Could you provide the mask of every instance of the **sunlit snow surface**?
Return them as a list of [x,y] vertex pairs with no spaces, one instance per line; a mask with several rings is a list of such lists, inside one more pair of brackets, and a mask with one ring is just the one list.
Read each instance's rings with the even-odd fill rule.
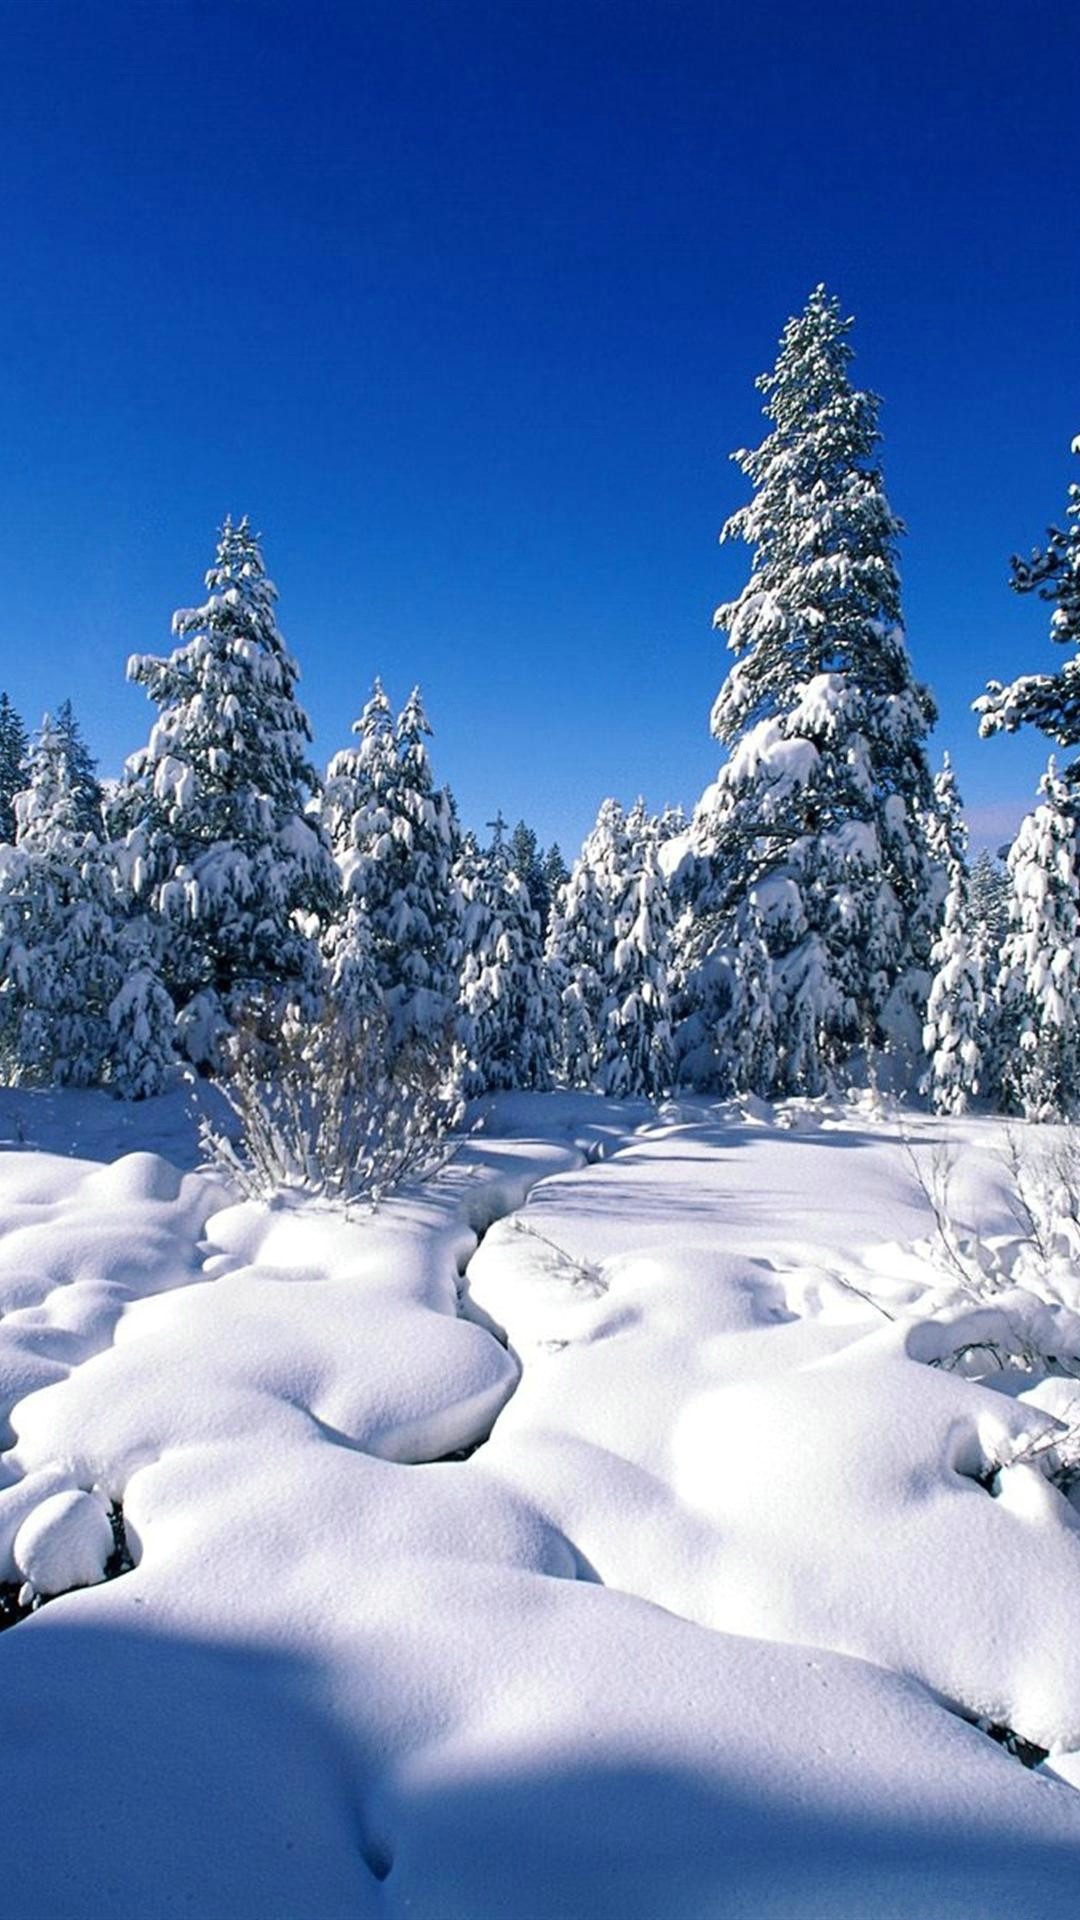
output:
[[[1,1879],[13,1911],[68,1916],[459,1920],[713,1920],[713,1916],[986,1916],[1074,1905],[1080,1869],[1080,1704],[1080,1521],[1071,1504],[1031,1463],[993,1471],[1063,1411],[1071,1385],[986,1366],[980,1381],[932,1363],[1008,1324],[1080,1344],[1080,1276],[1061,1257],[1038,1298],[999,1262],[976,1300],[941,1260],[911,1158],[956,1141],[950,1201],[991,1250],[1015,1247],[1017,1227],[995,1122],[900,1122],[864,1107],[622,1107],[578,1095],[505,1097],[439,1179],[371,1215],[236,1203],[204,1174],[179,1100],[125,1109],[102,1098],[1,1093],[0,1111],[0,1581],[54,1598],[0,1637],[0,1728],[6,1765]],[[92,1586],[109,1547],[106,1515],[121,1504],[136,1570]],[[1060,1774],[1029,1771],[977,1726],[980,1720],[1052,1750]]]

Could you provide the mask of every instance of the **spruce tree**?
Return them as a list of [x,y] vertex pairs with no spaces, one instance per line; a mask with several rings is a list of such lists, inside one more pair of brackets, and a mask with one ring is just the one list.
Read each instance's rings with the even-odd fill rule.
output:
[[[683,1015],[693,1023],[695,988],[737,1032],[746,980],[756,997],[767,986],[776,1061],[774,1092],[819,1091],[859,1044],[883,1044],[924,987],[932,917],[932,872],[922,817],[931,795],[924,741],[935,712],[930,696],[912,677],[902,626],[895,544],[903,528],[889,508],[875,456],[879,402],[850,384],[850,327],[835,299],[818,286],[802,314],[787,323],[775,369],[759,379],[771,430],[758,448],[734,456],[756,489],[751,502],[730,517],[720,537],[744,539],[753,549],[751,578],[739,596],[716,611],[735,661],[713,707],[712,728],[731,755],[696,812],[690,840],[700,874],[698,928],[682,929]],[[743,1068],[737,1059],[717,1057],[715,1077],[736,1079]],[[737,965],[738,953],[757,955],[752,967]],[[771,982],[757,947],[761,942],[771,963]]]
[[1006,1094],[1028,1119],[1045,1120],[1074,1116],[1080,1099],[1080,875],[1077,858],[1075,801],[1073,792],[1058,775],[1052,758],[1040,784],[1041,802],[1022,823],[1008,857],[1011,886],[1009,931],[1004,945],[999,990],[1006,1062],[1003,1077]]
[[417,688],[394,723],[381,683],[376,681],[371,698],[354,726],[360,744],[335,756],[328,770],[322,816],[337,860],[345,903],[360,910],[366,919],[372,966],[386,1012],[392,1049],[438,1046],[446,1039],[458,996],[452,957],[457,945],[456,904],[451,877],[457,837],[455,810],[448,790],[435,788],[426,742],[431,732]]
[[984,847],[976,857],[970,872],[970,889],[973,919],[988,954],[999,955],[1008,928],[1009,878],[1007,867]]
[[80,830],[101,836],[103,792],[96,775],[97,762],[90,753],[75,715],[70,699],[65,699],[57,709],[54,725],[65,752],[72,791],[75,797],[77,820]]
[[609,960],[614,943],[613,924],[615,907],[625,863],[625,814],[618,801],[606,799],[556,900],[546,944],[547,971],[557,1006],[555,1055],[557,1078],[572,1086],[592,1087],[604,1054]]
[[960,1113],[966,1110],[971,1096],[980,1090],[983,1082],[984,1004],[983,969],[972,905],[966,856],[968,839],[955,777],[947,753],[934,785],[934,805],[928,837],[932,853],[943,869],[945,892],[938,931],[931,953],[932,979],[928,998],[923,1040],[930,1063],[923,1083],[939,1112]]
[[126,836],[126,855],[136,895],[154,914],[162,930],[167,983],[179,1010],[179,1027],[189,1057],[201,1065],[215,1065],[231,1027],[270,1003],[283,1003],[311,990],[318,960],[300,916],[325,917],[336,893],[336,874],[318,823],[305,815],[306,797],[318,789],[317,777],[306,756],[311,728],[296,698],[298,669],[276,625],[276,590],[266,575],[258,540],[245,520],[224,523],[204,605],[174,614],[173,631],[180,643],[168,657],[136,656],[129,663],[129,675],[160,709],[147,745],[130,759],[110,809],[111,824]]
[[469,1062],[467,1090],[471,1095],[502,1088],[537,1088],[549,1085],[554,1021],[553,999],[545,967],[540,917],[533,907],[528,888],[514,864],[514,841],[505,841],[501,819],[494,824],[494,839],[489,849],[481,850],[472,834],[465,836],[455,868],[455,882],[461,904],[461,973],[460,996],[463,1044]]
[[107,1074],[108,1084],[119,1097],[136,1100],[162,1092],[176,1063],[174,1006],[160,976],[158,948],[149,933],[145,917],[137,916],[120,928],[116,947],[122,963],[122,978],[107,1010],[110,1033]]
[[116,944],[109,873],[98,842],[79,828],[79,798],[70,774],[65,745],[48,714],[26,758],[26,786],[15,796],[16,838],[0,855],[0,1046],[8,1079],[89,1087],[107,1078],[111,1036],[109,1008],[123,981],[123,968]]
[[451,875],[459,832],[455,804],[448,788],[436,789],[426,743],[432,731],[416,686],[397,719],[395,740],[399,759],[399,817],[408,825],[405,880],[399,905],[398,936],[403,953],[404,993],[396,1006],[391,995],[391,1016],[399,1029],[425,1038],[446,1032],[456,1001],[456,980],[451,958],[456,936],[456,904]]
[[[1019,593],[1034,592],[1051,605],[1050,636],[1054,642],[1075,649],[1057,674],[1024,674],[1007,685],[994,680],[973,706],[980,715],[980,732],[984,737],[1000,731],[1011,732],[1025,724],[1033,724],[1060,745],[1069,748],[1080,745],[1080,651],[1080,592],[1080,483],[1069,486],[1065,527],[1050,527],[1045,549],[1034,551],[1030,560],[1012,558],[1012,588]],[[1070,787],[1080,782],[1080,763],[1072,761],[1061,776]],[[1080,456],[1080,435],[1072,442],[1072,451]]]
[[545,938],[547,933],[558,894],[569,878],[569,871],[557,841],[543,853],[541,865],[542,876],[547,898],[547,909],[544,928]]
[[524,820],[519,820],[512,833],[508,845],[509,866],[522,882],[527,891],[531,908],[539,917],[542,937],[546,931],[551,911],[551,890],[545,866],[545,860],[535,832]]
[[370,697],[351,729],[358,737],[358,745],[339,751],[329,763],[319,804],[321,822],[328,835],[346,894],[356,892],[350,876],[369,856],[371,847],[390,834],[392,819],[392,798],[397,779],[397,758],[392,711],[380,679],[375,679]]
[[28,746],[28,737],[20,717],[12,705],[6,692],[0,694],[0,843],[14,843],[16,827],[13,801],[24,785],[23,765]]
[[613,1097],[657,1097],[669,1091],[674,1073],[668,975],[670,959],[671,904],[658,856],[664,829],[663,821],[649,817],[640,799],[624,819],[622,868],[614,882],[609,942],[604,952],[604,1000],[595,1084]]

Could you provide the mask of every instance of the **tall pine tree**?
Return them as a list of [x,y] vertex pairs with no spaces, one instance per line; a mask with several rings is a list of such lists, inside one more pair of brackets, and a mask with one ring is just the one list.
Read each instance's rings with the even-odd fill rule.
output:
[[126,857],[136,896],[150,907],[161,929],[167,982],[179,1011],[179,1028],[189,1057],[201,1065],[215,1065],[230,1028],[254,1009],[310,991],[318,961],[299,916],[327,914],[336,893],[336,873],[319,825],[305,814],[306,799],[319,785],[308,759],[309,723],[296,698],[298,669],[276,625],[276,589],[267,577],[259,544],[246,519],[223,525],[214,564],[205,577],[210,596],[200,607],[175,613],[172,628],[180,643],[168,657],[136,656],[129,663],[129,675],[160,709],[147,745],[130,759],[110,809],[111,823],[127,837]]
[[[775,368],[759,380],[771,429],[760,447],[734,456],[756,489],[751,502],[730,517],[720,537],[744,539],[753,549],[751,577],[739,596],[716,611],[735,661],[713,707],[712,728],[731,755],[695,812],[691,851],[705,871],[696,926],[683,930],[684,1013],[693,1029],[695,978],[729,1035],[748,1017],[761,1024],[760,995],[768,993],[774,1092],[819,1091],[859,1044],[882,1045],[904,1022],[917,1041],[916,1005],[924,999],[934,888],[922,817],[931,795],[924,741],[935,712],[930,696],[912,677],[902,626],[896,548],[901,525],[890,509],[876,464],[878,400],[850,384],[850,325],[835,299],[818,286],[802,313],[785,327]],[[715,1078],[734,1082],[745,1068],[721,1046]]]

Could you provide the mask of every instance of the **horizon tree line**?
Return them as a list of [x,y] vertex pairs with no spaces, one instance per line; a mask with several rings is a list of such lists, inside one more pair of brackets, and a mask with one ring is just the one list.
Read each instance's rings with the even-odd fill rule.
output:
[[[6,694],[0,696],[0,1073],[5,1079],[107,1086],[130,1098],[160,1090],[181,1061],[203,1073],[226,1074],[235,1034],[256,1026],[269,1071],[284,1009],[356,1020],[377,1009],[387,1063],[426,1052],[448,1063],[465,1093],[566,1084],[653,1099],[682,1084],[722,1094],[816,1095],[886,1060],[894,1079],[955,1113],[977,1096],[1037,1119],[1072,1113],[1080,1099],[1080,870],[1076,842],[1080,762],[1049,766],[1004,868],[984,857],[969,867],[959,795],[948,758],[935,779],[926,756],[935,703],[912,673],[902,621],[895,518],[877,461],[879,401],[850,380],[852,322],[821,285],[784,329],[774,369],[759,379],[768,429],[759,447],[734,455],[753,490],[721,532],[752,549],[747,585],[715,614],[732,659],[711,716],[726,758],[689,818],[606,800],[571,870],[522,823],[490,822],[487,843],[462,829],[450,791],[435,784],[419,688],[395,715],[380,680],[321,778],[258,542],[247,521],[225,521],[203,604],[174,614],[171,654],[134,656],[127,669],[158,710],[146,743],[103,788],[68,701],[29,739]],[[1071,487],[1066,521],[1028,561],[1013,559],[1012,585],[1051,604],[1051,637],[1075,648],[1061,672],[992,683],[975,704],[983,734],[1034,723],[1064,748],[1080,742],[1080,487]]]

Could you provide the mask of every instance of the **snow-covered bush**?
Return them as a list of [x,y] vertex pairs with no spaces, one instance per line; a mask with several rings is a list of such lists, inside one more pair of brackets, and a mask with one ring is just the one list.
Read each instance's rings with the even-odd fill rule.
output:
[[1063,1125],[1046,1132],[1015,1122],[1006,1128],[1000,1159],[1006,1175],[1005,1198],[1013,1227],[1004,1234],[985,1236],[976,1221],[965,1218],[958,1196],[959,1146],[939,1136],[928,1149],[906,1138],[907,1165],[935,1222],[929,1248],[933,1262],[956,1284],[957,1292],[944,1317],[925,1322],[917,1337],[918,1358],[967,1372],[985,1372],[1010,1366],[1080,1378],[1080,1314],[1076,1310],[1076,1269],[1080,1254],[1080,1127]]
[[344,995],[327,994],[313,1019],[299,1005],[290,1006],[269,1050],[266,1033],[253,1022],[233,1034],[227,1043],[226,1074],[216,1083],[240,1125],[239,1140],[205,1121],[202,1139],[216,1170],[253,1198],[293,1190],[340,1202],[364,1202],[374,1207],[405,1179],[432,1173],[451,1156],[454,1130],[461,1118],[460,1060],[449,1026],[439,1038],[392,1046],[383,1007],[347,1001]]

